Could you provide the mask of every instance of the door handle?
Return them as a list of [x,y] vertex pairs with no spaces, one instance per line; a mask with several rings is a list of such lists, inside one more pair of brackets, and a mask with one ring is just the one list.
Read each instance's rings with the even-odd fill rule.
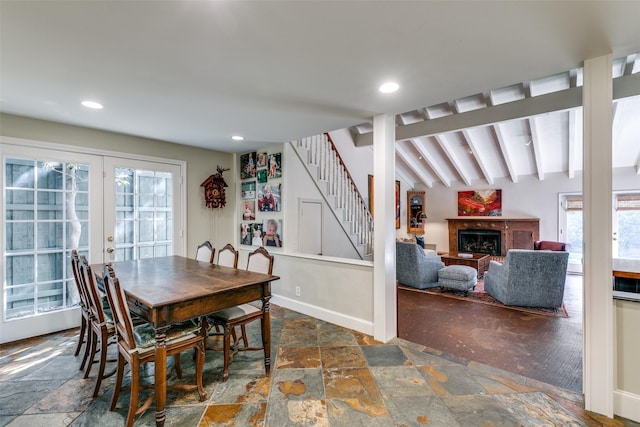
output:
[[113,247],[109,247],[107,248],[106,249],[107,253],[112,253],[114,252],[114,248]]

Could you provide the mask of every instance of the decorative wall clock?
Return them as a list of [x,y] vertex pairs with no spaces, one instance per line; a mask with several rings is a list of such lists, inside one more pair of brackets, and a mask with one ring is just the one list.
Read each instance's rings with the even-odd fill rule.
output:
[[210,208],[220,208],[226,206],[226,200],[225,187],[228,187],[222,175],[224,171],[230,170],[228,168],[224,169],[217,165],[217,173],[210,176],[200,185],[204,187],[204,197],[206,206]]

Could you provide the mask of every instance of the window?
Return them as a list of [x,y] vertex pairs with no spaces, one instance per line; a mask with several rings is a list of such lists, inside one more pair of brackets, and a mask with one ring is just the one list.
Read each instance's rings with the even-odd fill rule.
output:
[[619,258],[634,259],[640,259],[640,193],[623,193],[616,194],[614,204],[615,208],[614,227],[614,256]]

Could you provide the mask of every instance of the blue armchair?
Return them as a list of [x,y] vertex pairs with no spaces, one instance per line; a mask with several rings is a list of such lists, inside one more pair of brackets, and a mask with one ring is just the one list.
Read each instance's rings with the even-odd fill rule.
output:
[[423,248],[414,243],[409,243],[396,241],[396,276],[398,283],[420,289],[425,289],[439,286],[438,281],[438,271],[445,267],[439,256],[426,256]]
[[484,276],[484,288],[487,293],[505,305],[512,305],[530,307],[541,307],[554,308],[562,306],[569,253],[565,251],[548,251],[513,249],[507,252],[505,262],[501,264],[495,261],[490,262],[489,269]]

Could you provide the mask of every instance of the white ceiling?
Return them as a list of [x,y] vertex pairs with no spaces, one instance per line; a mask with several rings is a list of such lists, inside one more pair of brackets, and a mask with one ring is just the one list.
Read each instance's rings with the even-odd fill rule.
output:
[[[459,1],[14,1],[0,1],[0,107],[3,112],[232,152],[250,151],[270,143],[282,142],[366,123],[375,115],[406,113],[402,123],[439,117],[438,105],[453,106],[453,114],[476,108],[490,98],[497,103],[528,90],[522,82],[536,81],[543,91],[547,76],[578,69],[584,59],[612,53],[614,58],[626,58],[640,51],[640,1],[515,1],[511,2]],[[484,161],[461,159],[462,169],[450,160],[439,166],[426,166],[423,177],[401,163],[408,180],[429,183],[464,180],[539,173],[535,163],[529,160],[510,173],[508,162],[498,161],[490,154]],[[425,145],[445,153],[450,145],[464,148],[474,143],[479,153],[499,139],[494,126],[419,138]],[[558,122],[539,118],[531,122],[544,140],[559,136],[561,145],[569,142],[564,130],[572,120],[566,110]],[[530,137],[530,130],[515,122],[498,126],[505,137]],[[395,94],[381,95],[375,89],[389,78],[398,81],[402,88]],[[399,143],[398,157],[418,155],[415,141]],[[99,111],[87,110],[79,104],[85,98],[100,101],[106,107]],[[564,169],[568,159],[558,158],[541,172]],[[230,140],[233,134],[245,135],[243,143]]]

